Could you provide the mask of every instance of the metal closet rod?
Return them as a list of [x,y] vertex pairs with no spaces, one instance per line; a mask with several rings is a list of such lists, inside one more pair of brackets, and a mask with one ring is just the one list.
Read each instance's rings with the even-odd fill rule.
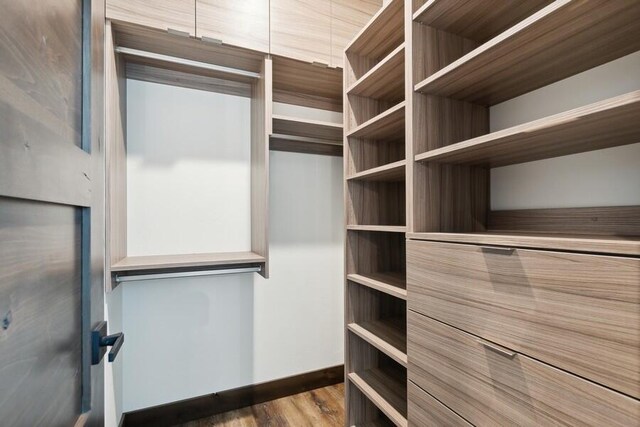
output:
[[141,50],[118,46],[117,45],[115,52],[144,58],[153,59],[209,70],[230,74],[253,78],[259,78],[262,76],[259,73],[223,66],[197,61],[176,57]]
[[189,271],[165,273],[131,275],[115,275],[115,281],[119,283],[126,282],[150,280],[190,277],[209,276],[258,272],[262,271],[260,266],[256,266],[254,267],[231,268],[221,269]]

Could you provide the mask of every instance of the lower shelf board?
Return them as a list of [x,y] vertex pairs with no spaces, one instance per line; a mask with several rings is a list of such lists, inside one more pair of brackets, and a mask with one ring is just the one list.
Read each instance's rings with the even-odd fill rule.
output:
[[574,235],[543,233],[499,232],[457,233],[430,232],[407,233],[407,238],[412,239],[484,245],[509,246],[552,250],[610,254],[619,255],[640,255],[640,236],[632,236]]
[[142,256],[129,256],[116,263],[111,266],[112,273],[121,272],[167,271],[181,269],[196,268],[200,269],[208,267],[216,267],[230,265],[262,264],[266,262],[265,257],[252,252],[249,251],[245,252],[208,253],[190,254],[164,255]]
[[274,135],[276,134],[270,136],[269,149],[273,151],[280,151],[313,154],[336,156],[343,156],[343,146],[341,142],[329,141],[313,138],[293,137],[285,135]]
[[396,376],[382,369],[376,368],[360,372],[348,374],[349,381],[354,385],[386,415],[397,427],[407,427],[407,386],[406,381],[399,380]]
[[407,358],[406,323],[403,319],[393,319],[384,319],[353,323],[348,324],[348,329],[406,368],[408,363]]
[[406,281],[406,274],[403,272],[380,272],[376,273],[347,274],[347,279],[349,280],[401,299],[406,300],[407,298]]
[[394,225],[346,225],[347,230],[362,231],[375,231],[384,232],[405,233],[406,231],[406,226],[402,225],[398,226]]

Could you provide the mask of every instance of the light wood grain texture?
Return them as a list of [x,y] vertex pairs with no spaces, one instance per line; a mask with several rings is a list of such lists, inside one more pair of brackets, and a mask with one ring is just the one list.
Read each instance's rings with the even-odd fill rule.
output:
[[405,139],[401,136],[388,140],[384,140],[357,138],[348,138],[346,169],[347,176],[403,160],[405,159]]
[[517,163],[531,161],[640,142],[640,124],[637,119],[640,115],[640,91],[635,91],[630,93],[534,121],[432,150],[416,155],[416,161],[423,161],[470,164],[481,164],[496,167]]
[[386,232],[391,233],[405,233],[407,227],[403,226],[381,225],[346,225],[347,230],[362,231]]
[[331,0],[331,67],[343,67],[344,49],[354,36],[368,23],[371,18],[382,6],[382,0]]
[[395,319],[386,319],[384,320],[376,320],[358,323],[349,323],[348,329],[384,353],[403,366],[407,367],[406,342],[406,321],[402,320],[398,321]]
[[428,0],[414,13],[413,18],[417,22],[471,39],[483,42],[506,30],[553,1],[551,0],[534,0],[522,1],[500,0]]
[[610,236],[614,238],[627,238],[631,241],[636,240],[640,241],[640,206],[619,206],[613,207],[563,208],[490,211],[488,218],[488,226],[491,231],[498,232],[507,232],[512,231],[540,233],[556,233],[573,234],[579,238],[581,233],[593,237],[597,235]]
[[405,226],[406,198],[405,185],[404,181],[371,181],[349,180],[347,186],[347,225],[378,226]]
[[555,233],[532,233],[507,231],[501,232],[454,233],[438,232],[416,232],[408,233],[407,237],[412,239],[458,243],[480,244],[500,246],[533,248],[593,253],[599,253],[623,255],[640,255],[640,239],[628,237],[593,235],[582,235]]
[[254,405],[206,418],[178,425],[184,427],[255,427],[271,425],[276,425],[280,427],[295,427],[309,425],[333,426],[338,427],[343,426],[344,416],[344,403],[343,396],[345,391],[344,382],[336,385],[322,388]]
[[409,308],[466,331],[635,397],[640,397],[640,337],[637,332],[640,321],[640,259],[517,249],[496,249],[470,245],[409,241],[407,245],[407,276]]
[[274,101],[316,108],[338,111],[342,111],[342,74],[340,70],[319,67],[303,62],[281,57],[273,57],[273,81]]
[[163,30],[173,30],[185,33],[188,37],[196,35],[196,13],[195,0],[106,0],[106,18],[115,21],[121,21],[145,26]]
[[295,136],[307,137],[311,137],[333,141],[338,141],[342,146],[342,139],[343,129],[342,124],[287,116],[277,115],[273,115],[273,133]]
[[151,65],[138,62],[126,61],[126,76],[128,79],[144,81],[194,89],[251,98],[251,85],[248,83],[197,74],[191,72],[177,71],[161,67]]
[[388,182],[395,181],[404,181],[405,177],[405,172],[406,160],[401,160],[396,162],[390,163],[385,165],[362,171],[350,176],[346,177],[347,180],[374,181],[384,181]]
[[80,209],[74,207],[0,197],[0,317],[3,323],[0,333],[0,409],[3,426],[52,425],[72,425],[81,412],[81,231]]
[[567,373],[518,353],[503,354],[486,347],[486,341],[421,315],[409,311],[408,337],[410,366],[408,378],[474,425],[509,425],[532,426],[548,425],[623,426],[637,425],[640,413],[640,402],[636,400]]
[[315,62],[329,66],[331,59],[331,7],[330,0],[270,0],[270,53],[311,63]]
[[404,98],[404,43],[395,49],[347,89],[347,93],[349,94],[378,99],[384,99],[393,102],[401,102]]
[[417,386],[412,381],[408,381],[408,420],[411,425],[420,426],[437,426],[460,427],[473,427],[468,422],[445,406],[432,396]]
[[259,264],[265,262],[265,257],[253,252],[230,252],[228,253],[208,253],[148,256],[128,256],[111,266],[111,272],[125,272],[152,270],[168,270],[190,268],[215,267],[216,266],[246,264]]
[[366,273],[356,274],[355,273],[346,275],[349,281],[355,282],[400,299],[406,300],[407,296],[406,287],[406,278],[403,272],[370,272]]
[[[346,247],[346,268],[347,274],[358,274],[366,276],[380,274],[386,275],[391,274],[397,277],[404,276],[406,269],[404,228],[400,227],[396,230],[390,227],[361,227],[357,230],[351,230],[347,232]],[[382,276],[374,276],[380,280],[384,280]],[[395,284],[390,281],[386,283]]]
[[116,41],[115,45],[150,52],[238,69],[260,73],[262,69],[262,62],[264,58],[264,54],[234,47],[205,42],[191,38],[176,36],[160,30],[132,25],[120,22],[114,22],[112,26]]
[[[111,266],[125,258],[127,253],[127,205],[126,140],[126,70],[123,58],[114,52],[114,43],[111,22],[107,22],[105,29],[105,152],[106,160],[105,179],[107,184],[105,189],[106,229],[106,265],[109,272]],[[113,285],[108,283],[108,289]]]
[[251,105],[251,251],[265,258],[265,265],[260,274],[266,278],[269,278],[269,136],[272,132],[272,111],[273,101],[272,94],[273,68],[271,59],[263,59],[261,78],[253,83]]
[[404,124],[405,102],[403,101],[388,109],[383,112],[350,130],[346,135],[347,137],[362,138],[371,138],[384,139],[393,137],[397,137],[404,132]]
[[348,55],[355,55],[379,60],[390,52],[402,43],[404,38],[403,27],[404,29],[403,0],[391,0],[376,13],[370,20],[354,37],[345,49]]
[[406,418],[406,382],[400,381],[393,375],[388,373],[381,369],[375,368],[356,373],[351,373],[348,375],[349,381],[357,387],[364,394],[398,427],[408,426]]
[[269,0],[246,0],[242,1],[226,0],[195,0],[196,20],[196,37],[201,38],[203,37],[220,41],[221,43],[267,53],[269,52]]
[[634,36],[640,31],[640,6],[637,2],[558,0],[417,84],[415,90],[487,105],[493,105],[633,52],[640,49],[640,38]]

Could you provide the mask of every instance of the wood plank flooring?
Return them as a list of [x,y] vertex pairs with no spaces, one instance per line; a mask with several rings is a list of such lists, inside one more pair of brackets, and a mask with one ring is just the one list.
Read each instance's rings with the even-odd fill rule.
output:
[[320,427],[340,427],[344,425],[344,383],[330,386],[267,402],[183,424],[182,427],[208,427],[212,426],[227,427],[303,427],[307,426]]

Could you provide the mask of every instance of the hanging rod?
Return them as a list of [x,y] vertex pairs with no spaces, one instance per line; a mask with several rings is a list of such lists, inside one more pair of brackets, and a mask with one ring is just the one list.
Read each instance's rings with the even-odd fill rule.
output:
[[150,280],[175,278],[190,277],[194,277],[216,275],[221,275],[245,273],[260,272],[262,267],[257,266],[256,267],[234,268],[207,270],[177,272],[163,273],[147,274],[131,275],[116,275],[115,279],[116,283]]
[[262,76],[259,73],[223,66],[197,61],[176,57],[156,53],[135,49],[125,47],[117,46],[114,51],[118,53],[145,58],[158,60],[204,69],[230,74],[253,78],[259,78]]

